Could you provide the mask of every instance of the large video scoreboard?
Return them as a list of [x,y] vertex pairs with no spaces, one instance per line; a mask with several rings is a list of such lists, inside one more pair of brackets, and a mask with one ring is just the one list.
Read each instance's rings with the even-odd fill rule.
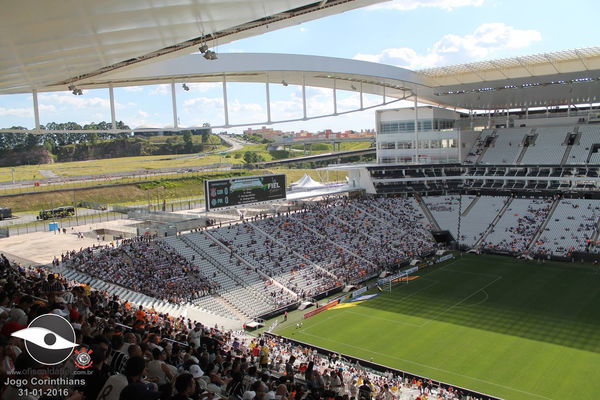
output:
[[285,188],[286,186],[285,175],[280,174],[276,175],[268,175],[212,180],[205,181],[205,195],[206,211],[219,208],[230,207],[261,202],[286,199],[286,193]]

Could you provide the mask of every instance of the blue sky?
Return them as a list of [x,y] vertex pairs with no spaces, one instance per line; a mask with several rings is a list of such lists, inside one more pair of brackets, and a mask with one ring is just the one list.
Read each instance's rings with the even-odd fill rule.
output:
[[[394,0],[216,47],[217,52],[263,52],[323,55],[379,62],[415,69],[585,47],[598,45],[597,2],[584,0],[564,1],[533,0],[525,1],[507,0]],[[168,85],[149,86],[115,89],[117,118],[133,127],[144,126],[161,127],[172,125],[171,104]],[[86,90],[83,96],[74,96],[68,92],[42,93],[39,97],[41,123],[74,121],[82,123],[111,119],[107,90]],[[178,85],[177,92],[179,126],[201,125],[205,121],[217,126],[224,123],[221,84],[190,84],[191,90],[186,92]],[[228,103],[230,123],[238,124],[266,120],[265,92],[262,84],[228,84]],[[374,110],[302,122],[274,125],[279,130],[321,130],[327,128],[337,130],[374,128]],[[32,128],[34,124],[30,95],[0,95],[0,127],[20,125]],[[300,87],[271,85],[272,120],[300,117],[302,112]],[[332,95],[330,90],[308,89],[308,115],[333,112]],[[338,111],[354,108],[358,103],[358,95],[337,91]],[[365,99],[366,104],[376,104],[380,100],[373,96]]]

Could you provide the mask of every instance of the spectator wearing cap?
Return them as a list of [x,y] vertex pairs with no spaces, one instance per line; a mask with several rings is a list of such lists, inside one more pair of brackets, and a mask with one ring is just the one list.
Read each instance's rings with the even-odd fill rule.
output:
[[254,391],[249,391],[251,390],[247,391],[246,391],[243,393],[242,400],[254,400],[255,396],[256,398],[256,392]]
[[21,297],[17,306],[10,311],[8,322],[14,322],[21,325],[27,326],[28,320],[28,314],[30,310],[33,303],[33,299],[30,295],[26,295]]
[[193,377],[196,381],[196,383],[197,391],[200,392],[206,389],[207,385],[207,377],[204,376],[204,372],[199,365],[195,364],[194,364],[189,367],[189,372]]

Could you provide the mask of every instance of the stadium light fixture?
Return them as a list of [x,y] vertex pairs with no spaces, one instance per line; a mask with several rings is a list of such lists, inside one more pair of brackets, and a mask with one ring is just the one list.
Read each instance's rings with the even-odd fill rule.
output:
[[199,51],[203,54],[207,52],[209,48],[208,47],[206,44],[201,44],[203,45],[199,46]]
[[355,91],[358,89],[353,85],[351,85],[351,89]]
[[185,83],[184,84],[183,82],[182,87],[185,91],[189,91],[190,90],[189,86]]
[[208,50],[204,53],[203,57],[208,60],[214,60],[218,59],[217,55],[214,51],[210,50]]
[[283,81],[281,82],[283,86],[287,87],[288,85],[288,84],[285,80],[281,80]]

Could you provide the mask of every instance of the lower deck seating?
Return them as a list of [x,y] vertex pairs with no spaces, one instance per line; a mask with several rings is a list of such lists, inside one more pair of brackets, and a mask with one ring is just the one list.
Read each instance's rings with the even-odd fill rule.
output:
[[547,225],[533,247],[533,251],[537,253],[543,253],[564,256],[569,256],[572,252],[579,251],[583,251],[600,252],[600,247],[596,246],[594,238],[600,219],[600,204],[597,200],[575,199],[562,199],[559,203],[551,216]]

